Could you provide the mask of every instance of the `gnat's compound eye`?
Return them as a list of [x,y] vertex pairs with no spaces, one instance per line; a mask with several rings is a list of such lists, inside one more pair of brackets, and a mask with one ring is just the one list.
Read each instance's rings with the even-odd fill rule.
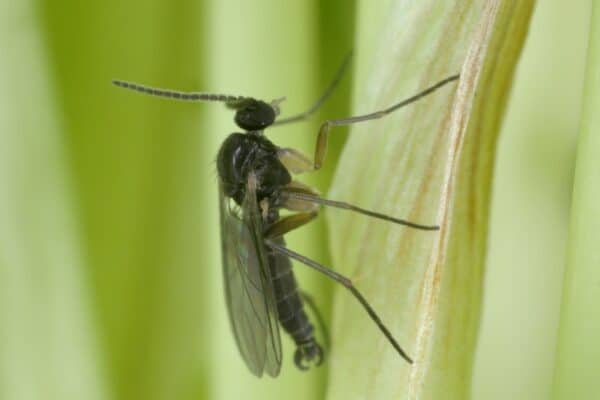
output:
[[235,115],[235,123],[241,128],[247,131],[254,131],[261,130],[272,124],[275,120],[276,115],[275,111],[271,105],[265,102],[258,100],[251,100],[238,109]]

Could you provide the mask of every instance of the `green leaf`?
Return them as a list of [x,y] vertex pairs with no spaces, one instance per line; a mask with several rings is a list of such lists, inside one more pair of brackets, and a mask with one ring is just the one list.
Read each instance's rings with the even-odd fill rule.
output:
[[403,362],[352,297],[346,292],[338,291],[335,299],[333,336],[336,340],[332,358],[328,398],[428,398],[462,399],[468,396],[479,314],[489,206],[489,196],[496,138],[513,72],[527,29],[533,2],[500,1],[459,3],[391,1],[374,8],[365,2],[358,10],[359,19],[358,72],[356,78],[356,115],[382,109],[460,70],[461,82],[443,88],[417,103],[384,119],[355,126],[342,155],[330,197],[420,223],[440,223],[443,227],[439,233],[416,231],[342,212],[330,212],[332,252],[335,266],[342,266],[345,274],[353,279],[415,361],[412,367]]
[[578,141],[568,244],[557,353],[555,368],[553,399],[583,399],[598,397],[598,366],[600,362],[600,347],[598,343],[600,336],[600,321],[598,310],[600,295],[600,256],[597,243],[600,226],[600,159],[597,154],[600,147],[600,55],[600,4],[592,3],[591,19],[580,132]]

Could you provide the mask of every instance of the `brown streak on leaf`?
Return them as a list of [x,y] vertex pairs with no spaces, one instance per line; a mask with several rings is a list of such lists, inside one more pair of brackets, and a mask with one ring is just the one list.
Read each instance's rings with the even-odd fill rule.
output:
[[416,346],[415,363],[409,374],[408,398],[420,398],[430,359],[428,354],[432,345],[432,337],[434,333],[434,319],[438,306],[438,299],[443,271],[446,260],[446,252],[451,230],[452,208],[452,198],[461,151],[473,101],[484,57],[498,10],[498,2],[489,2],[483,16],[482,21],[473,41],[461,71],[461,77],[454,102],[452,119],[450,126],[450,143],[439,211],[439,218],[442,222],[442,228],[438,239],[434,245],[434,249],[424,282],[422,292],[423,298],[422,302],[425,306],[418,325],[419,329],[416,340]]

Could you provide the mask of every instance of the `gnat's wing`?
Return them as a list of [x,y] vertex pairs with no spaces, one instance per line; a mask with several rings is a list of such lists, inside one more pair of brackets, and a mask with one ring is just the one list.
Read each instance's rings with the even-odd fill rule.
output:
[[240,210],[234,202],[224,195],[220,186],[220,211],[224,281],[226,301],[231,325],[239,351],[251,372],[259,377],[265,372],[274,377],[279,374],[282,356],[275,295],[270,276],[268,259],[262,233],[262,221],[257,203],[253,175],[248,185],[245,200]]

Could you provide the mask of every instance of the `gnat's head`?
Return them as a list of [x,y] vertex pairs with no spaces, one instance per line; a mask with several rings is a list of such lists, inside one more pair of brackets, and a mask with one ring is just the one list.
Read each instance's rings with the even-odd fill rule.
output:
[[236,111],[234,118],[235,123],[242,129],[246,131],[261,131],[270,125],[274,123],[276,118],[279,114],[279,105],[285,98],[276,99],[269,103],[249,97],[195,92],[182,92],[165,89],[160,89],[118,80],[114,80],[111,82],[117,86],[154,96],[169,98],[182,101],[190,101],[194,102],[203,101],[213,101],[224,102],[230,108]]

